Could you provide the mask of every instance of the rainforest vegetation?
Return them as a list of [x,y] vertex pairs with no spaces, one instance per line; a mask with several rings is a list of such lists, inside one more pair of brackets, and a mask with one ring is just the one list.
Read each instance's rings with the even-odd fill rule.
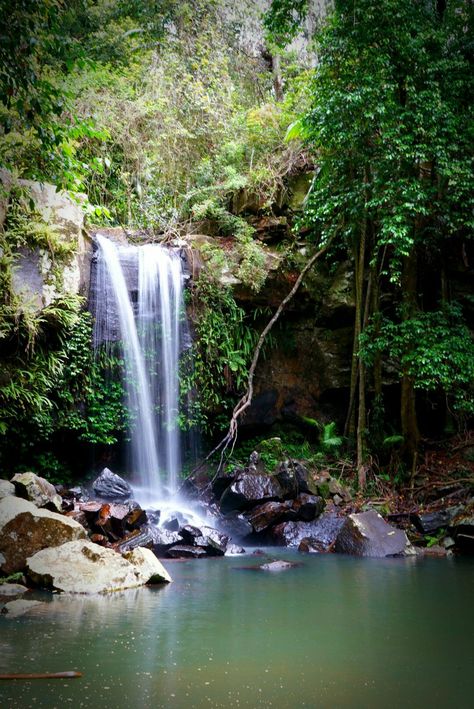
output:
[[[473,181],[473,5],[467,0],[337,0],[328,4],[301,0],[250,1],[164,0],[0,0],[3,27],[0,36],[0,163],[11,177],[0,238],[1,281],[0,308],[0,464],[8,475],[15,469],[33,469],[55,480],[83,472],[61,453],[66,448],[88,456],[94,447],[110,447],[120,439],[126,426],[120,386],[112,372],[121,364],[111,351],[94,359],[90,344],[92,327],[83,297],[62,296],[40,311],[18,299],[11,282],[20,249],[41,247],[56,264],[57,292],[71,250],[37,212],[20,180],[49,182],[75,196],[87,216],[87,228],[121,226],[130,236],[167,241],[193,234],[204,266],[190,291],[188,304],[194,335],[192,368],[183,363],[183,394],[199,392],[182,426],[203,430],[209,450],[227,426],[233,406],[247,388],[247,374],[260,333],[314,252],[325,250],[313,267],[334,275],[342,264],[347,264],[353,301],[348,381],[335,418],[303,417],[301,431],[283,443],[293,456],[345,461],[362,488],[378,474],[401,486],[415,476],[428,440],[441,447],[468,441],[474,410],[473,296],[467,284],[472,273]],[[262,219],[287,219],[285,236],[270,250],[258,229]],[[287,289],[276,301],[265,294],[273,262],[285,274]],[[288,208],[289,183],[301,174],[308,180],[300,204]],[[282,343],[285,333],[276,325],[265,341],[259,367],[264,368],[267,354]],[[301,286],[307,293],[317,287],[309,271]]]

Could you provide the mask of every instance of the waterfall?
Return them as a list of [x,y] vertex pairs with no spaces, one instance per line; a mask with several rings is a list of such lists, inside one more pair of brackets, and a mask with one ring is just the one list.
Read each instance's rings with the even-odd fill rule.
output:
[[126,401],[132,423],[130,431],[133,481],[139,487],[138,494],[146,501],[161,500],[176,493],[181,465],[178,418],[179,412],[179,383],[178,376],[179,356],[182,344],[183,280],[180,257],[175,251],[153,244],[138,246],[121,246],[97,234],[95,318],[95,345],[115,339],[122,342],[123,348]]

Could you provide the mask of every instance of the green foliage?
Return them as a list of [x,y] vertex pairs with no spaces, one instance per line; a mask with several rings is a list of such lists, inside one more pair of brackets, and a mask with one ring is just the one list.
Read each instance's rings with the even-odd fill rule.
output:
[[183,422],[183,426],[199,424],[209,431],[214,425],[219,426],[218,414],[223,414],[221,422],[224,427],[236,397],[243,391],[247,382],[248,370],[259,334],[249,323],[245,312],[236,304],[230,288],[219,285],[201,276],[197,283],[193,295],[192,320],[194,335],[193,345],[188,357],[182,364],[181,385],[183,398],[194,392],[194,403],[191,407],[188,422]]
[[392,364],[396,364],[400,376],[406,371],[414,379],[415,387],[427,391],[443,390],[451,403],[455,413],[464,417],[474,414],[474,342],[472,336],[463,319],[461,310],[458,304],[452,303],[444,306],[441,310],[430,312],[418,312],[414,317],[396,322],[385,318],[371,325],[361,337],[361,355],[369,365],[379,353],[384,353],[390,357]]

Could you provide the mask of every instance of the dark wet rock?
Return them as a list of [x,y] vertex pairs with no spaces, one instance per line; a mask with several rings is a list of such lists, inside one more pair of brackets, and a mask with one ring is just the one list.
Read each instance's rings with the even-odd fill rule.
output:
[[308,470],[303,464],[296,460],[288,460],[280,463],[274,476],[280,483],[284,492],[284,496],[288,499],[295,498],[301,493],[306,493],[314,495],[319,495],[318,487],[313,480]]
[[222,516],[217,520],[216,525],[220,531],[229,536],[231,539],[238,540],[244,539],[253,532],[253,528],[249,521],[242,513],[235,509],[224,516]]
[[158,537],[157,531],[152,525],[146,525],[138,530],[133,531],[123,539],[114,544],[113,548],[120,553],[126,553],[138,547],[153,549],[156,549]]
[[299,520],[308,522],[313,520],[321,514],[324,508],[324,501],[321,497],[305,493],[301,493],[292,503],[292,509]]
[[226,548],[225,556],[231,556],[245,553],[245,549],[239,545],[233,544],[232,543],[227,545],[227,550]]
[[266,552],[264,550],[260,549],[256,549],[252,552],[252,556],[265,556],[266,554]]
[[92,542],[101,546],[111,546],[111,544],[107,536],[106,535],[97,533],[94,533],[90,535],[90,539]]
[[161,515],[161,511],[160,510],[152,509],[147,509],[146,512],[149,523],[157,526],[159,524]]
[[248,509],[262,502],[282,499],[284,494],[283,490],[279,482],[274,476],[261,474],[253,474],[243,471],[225,491],[222,496],[220,502],[221,510],[225,513],[235,509],[240,510]]
[[220,499],[227,488],[234,482],[238,475],[243,473],[246,471],[242,468],[237,468],[231,473],[227,474],[221,473],[215,477],[212,483],[212,491],[216,498]]
[[210,481],[208,475],[205,471],[197,471],[184,480],[178,492],[178,496],[181,498],[186,498],[194,501],[200,499],[205,502],[210,502],[212,497],[212,493],[210,485]]
[[210,556],[215,556],[224,555],[229,541],[229,538],[215,529],[210,527],[202,527],[202,536],[194,538],[194,544],[205,549]]
[[340,553],[369,557],[382,557],[404,555],[411,552],[411,548],[405,532],[390,525],[375,511],[371,510],[363,513],[348,515],[336,539],[335,550]]
[[115,501],[120,501],[129,500],[132,496],[132,490],[129,484],[122,478],[107,468],[104,468],[97,479],[93,482],[92,486],[95,493],[100,497],[106,500]]
[[334,544],[339,532],[344,524],[344,518],[339,516],[333,512],[329,511],[322,514],[315,520],[311,522],[284,522],[271,529],[271,536],[274,542],[281,545],[292,547],[298,547],[301,541],[306,537],[312,538],[313,542],[319,544],[322,551],[328,552]]
[[454,517],[450,525],[450,531],[457,547],[463,552],[474,553],[474,502],[471,502]]
[[66,542],[86,538],[86,530],[74,520],[66,516],[44,509],[37,508],[33,503],[18,497],[7,497],[0,501],[0,570],[7,575],[20,571],[24,568],[27,557],[46,547],[58,547]]
[[180,528],[182,521],[175,517],[173,517],[168,519],[163,523],[163,527],[167,530],[171,532],[177,532]]
[[165,529],[158,528],[154,528],[153,537],[153,549],[158,556],[164,555],[170,547],[182,543],[183,540],[181,536],[178,532],[171,532]]
[[259,567],[261,570],[268,571],[278,571],[287,570],[296,567],[298,564],[282,560],[275,560],[264,564]]
[[148,516],[146,511],[137,506],[137,507],[130,509],[125,518],[125,523],[127,528],[132,530],[140,528],[148,522]]
[[292,504],[290,501],[282,502],[274,502],[270,501],[254,508],[246,514],[246,516],[251,525],[254,532],[259,533],[282,520],[292,516],[296,518],[296,514],[292,508]]
[[194,545],[196,539],[203,536],[203,533],[201,529],[195,526],[191,525],[186,525],[180,529],[180,534],[184,543],[187,545]]
[[314,538],[310,537],[304,537],[300,542],[298,546],[298,551],[302,553],[324,553],[328,550],[321,542]]
[[459,511],[459,507],[455,507],[428,513],[411,515],[411,519],[417,530],[424,534],[431,534],[443,528],[447,528],[456,515]]
[[177,545],[172,547],[167,550],[166,555],[171,558],[202,558],[207,556],[206,550],[200,547],[193,546],[187,545]]
[[46,508],[56,512],[62,512],[62,499],[58,494],[55,487],[48,480],[30,472],[16,474],[11,481],[15,487],[16,495],[31,502],[39,508]]

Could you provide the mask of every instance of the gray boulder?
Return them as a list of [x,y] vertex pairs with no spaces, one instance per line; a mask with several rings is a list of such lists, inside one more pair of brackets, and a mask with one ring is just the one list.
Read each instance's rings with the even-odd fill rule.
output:
[[39,509],[32,503],[19,497],[7,497],[0,501],[0,568],[3,573],[10,574],[23,570],[27,558],[47,547],[58,547],[66,542],[86,538],[86,531],[80,524],[71,518],[45,509]]
[[331,550],[344,523],[344,518],[340,517],[334,512],[328,510],[319,516],[316,520],[309,522],[284,522],[278,525],[271,530],[271,534],[275,543],[290,547],[298,547],[304,538],[311,538],[313,544],[317,546],[320,552],[326,552]]
[[221,509],[224,513],[234,510],[242,510],[251,508],[267,501],[283,499],[284,493],[282,487],[276,477],[269,475],[246,472],[242,472],[223,493],[220,502]]
[[408,555],[412,553],[412,549],[405,532],[390,525],[374,510],[361,513],[348,515],[337,537],[335,548],[336,552],[367,557],[383,557]]
[[111,549],[102,547],[89,541],[73,541],[56,548],[44,549],[27,559],[26,572],[32,582],[42,587],[68,593],[89,594],[108,593],[141,586],[151,581],[155,583],[159,578],[162,582],[172,580],[166,572],[150,550],[134,550],[125,558]]
[[113,501],[122,501],[130,499],[133,493],[131,486],[122,478],[118,475],[114,473],[108,468],[104,468],[92,485],[94,492],[102,499]]
[[0,482],[0,500],[6,497],[13,496],[15,495],[15,487],[12,483],[7,480],[1,479]]
[[45,507],[53,511],[62,512],[62,499],[52,484],[44,478],[38,476],[31,472],[22,473],[16,474],[11,480],[15,488],[16,495],[30,501],[39,508]]

